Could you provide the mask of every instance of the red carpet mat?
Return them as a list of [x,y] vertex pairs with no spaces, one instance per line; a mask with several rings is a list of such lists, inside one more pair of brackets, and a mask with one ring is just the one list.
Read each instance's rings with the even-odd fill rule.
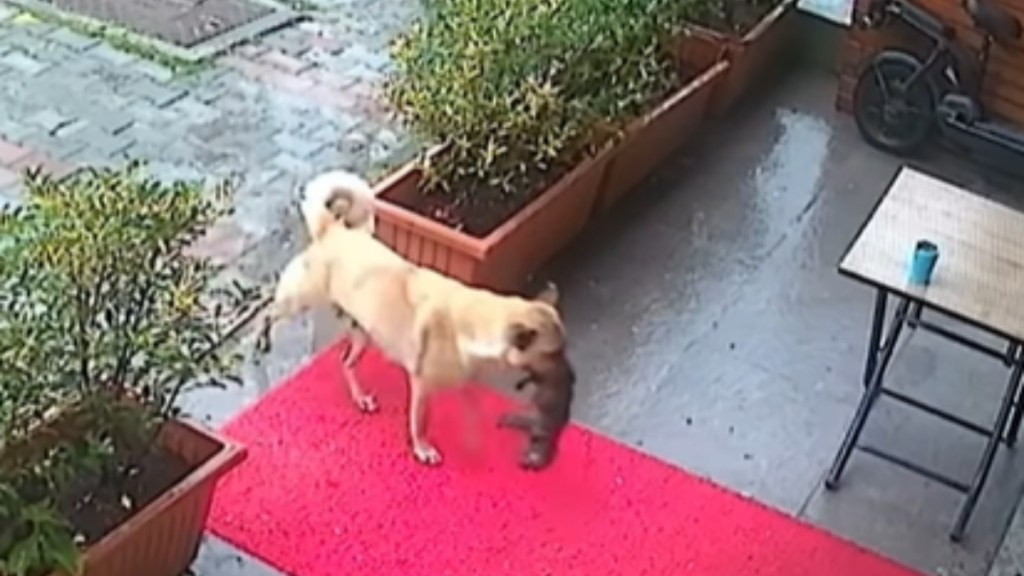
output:
[[471,394],[485,414],[475,426],[454,394],[437,398],[431,408],[431,435],[446,460],[433,470],[415,463],[406,448],[405,385],[401,372],[368,352],[358,369],[366,384],[377,393],[382,411],[375,415],[360,415],[348,400],[335,349],[330,350],[225,428],[226,433],[249,447],[248,461],[220,484],[209,524],[215,534],[295,576],[576,576],[698,575],[703,576],[912,576],[915,572],[584,429],[573,427],[564,435],[560,459],[544,473],[527,473],[516,468],[522,437],[492,426],[497,414],[510,407],[509,401],[479,386]]

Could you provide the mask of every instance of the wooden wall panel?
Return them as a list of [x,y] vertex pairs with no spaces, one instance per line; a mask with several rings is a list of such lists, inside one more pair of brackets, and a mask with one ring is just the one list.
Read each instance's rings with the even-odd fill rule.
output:
[[[992,111],[1024,126],[1024,42],[1019,41],[1012,45],[994,45],[987,73],[984,80],[984,101]],[[867,31],[854,26],[847,31],[840,58],[840,77],[836,103],[837,108],[848,113],[851,109],[852,92],[857,77],[872,55],[885,46],[900,45],[907,46],[917,43],[916,34],[906,31],[903,25],[894,25],[882,30]],[[956,28],[958,38],[974,50],[981,46],[981,36],[973,26],[960,0],[916,0],[918,4],[935,13],[940,19]],[[1024,23],[1024,0],[987,0],[1009,10]],[[870,0],[855,0],[855,23],[866,10]]]

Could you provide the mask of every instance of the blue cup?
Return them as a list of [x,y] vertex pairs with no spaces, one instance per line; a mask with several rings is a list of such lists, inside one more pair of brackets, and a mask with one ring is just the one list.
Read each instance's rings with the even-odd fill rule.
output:
[[925,240],[919,240],[916,245],[911,260],[909,279],[911,283],[919,285],[928,285],[931,280],[932,274],[939,256],[938,247],[932,242]]

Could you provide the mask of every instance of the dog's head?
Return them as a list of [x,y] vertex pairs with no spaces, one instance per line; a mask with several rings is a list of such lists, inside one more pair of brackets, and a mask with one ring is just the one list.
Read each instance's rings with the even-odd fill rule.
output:
[[[567,343],[565,330],[560,315],[555,307],[558,300],[558,290],[553,284],[549,284],[546,289],[532,299],[523,301],[507,318],[506,339],[508,346],[506,354],[506,362],[511,366],[530,372],[538,371],[553,362],[567,365],[566,351]],[[567,370],[562,370],[563,373],[571,373],[571,367],[566,366]]]

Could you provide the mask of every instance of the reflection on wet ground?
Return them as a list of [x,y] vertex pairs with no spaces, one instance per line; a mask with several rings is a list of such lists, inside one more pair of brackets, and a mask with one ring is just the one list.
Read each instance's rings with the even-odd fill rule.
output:
[[[549,268],[561,290],[580,380],[576,416],[582,424],[930,573],[984,575],[1024,486],[1024,466],[1013,453],[1001,454],[963,546],[950,544],[947,534],[961,495],[865,455],[855,455],[838,493],[824,493],[820,482],[857,400],[870,311],[871,291],[835,274],[842,251],[898,168],[900,161],[867,148],[858,138],[850,120],[833,112],[834,79],[811,73],[792,78],[743,114],[713,130],[699,146],[671,162],[625,205]],[[891,383],[984,423],[992,419],[1005,378],[1000,365],[920,333],[905,347],[893,365]],[[259,365],[248,363],[242,390],[201,392],[189,397],[189,408],[199,418],[215,425],[251,402],[338,334],[331,314],[320,314],[280,327],[274,352]],[[980,438],[897,406],[881,405],[864,435],[962,478],[972,474],[982,445]],[[941,157],[923,160],[923,168],[1003,201],[1021,204],[1020,185],[982,178],[975,170]]]

